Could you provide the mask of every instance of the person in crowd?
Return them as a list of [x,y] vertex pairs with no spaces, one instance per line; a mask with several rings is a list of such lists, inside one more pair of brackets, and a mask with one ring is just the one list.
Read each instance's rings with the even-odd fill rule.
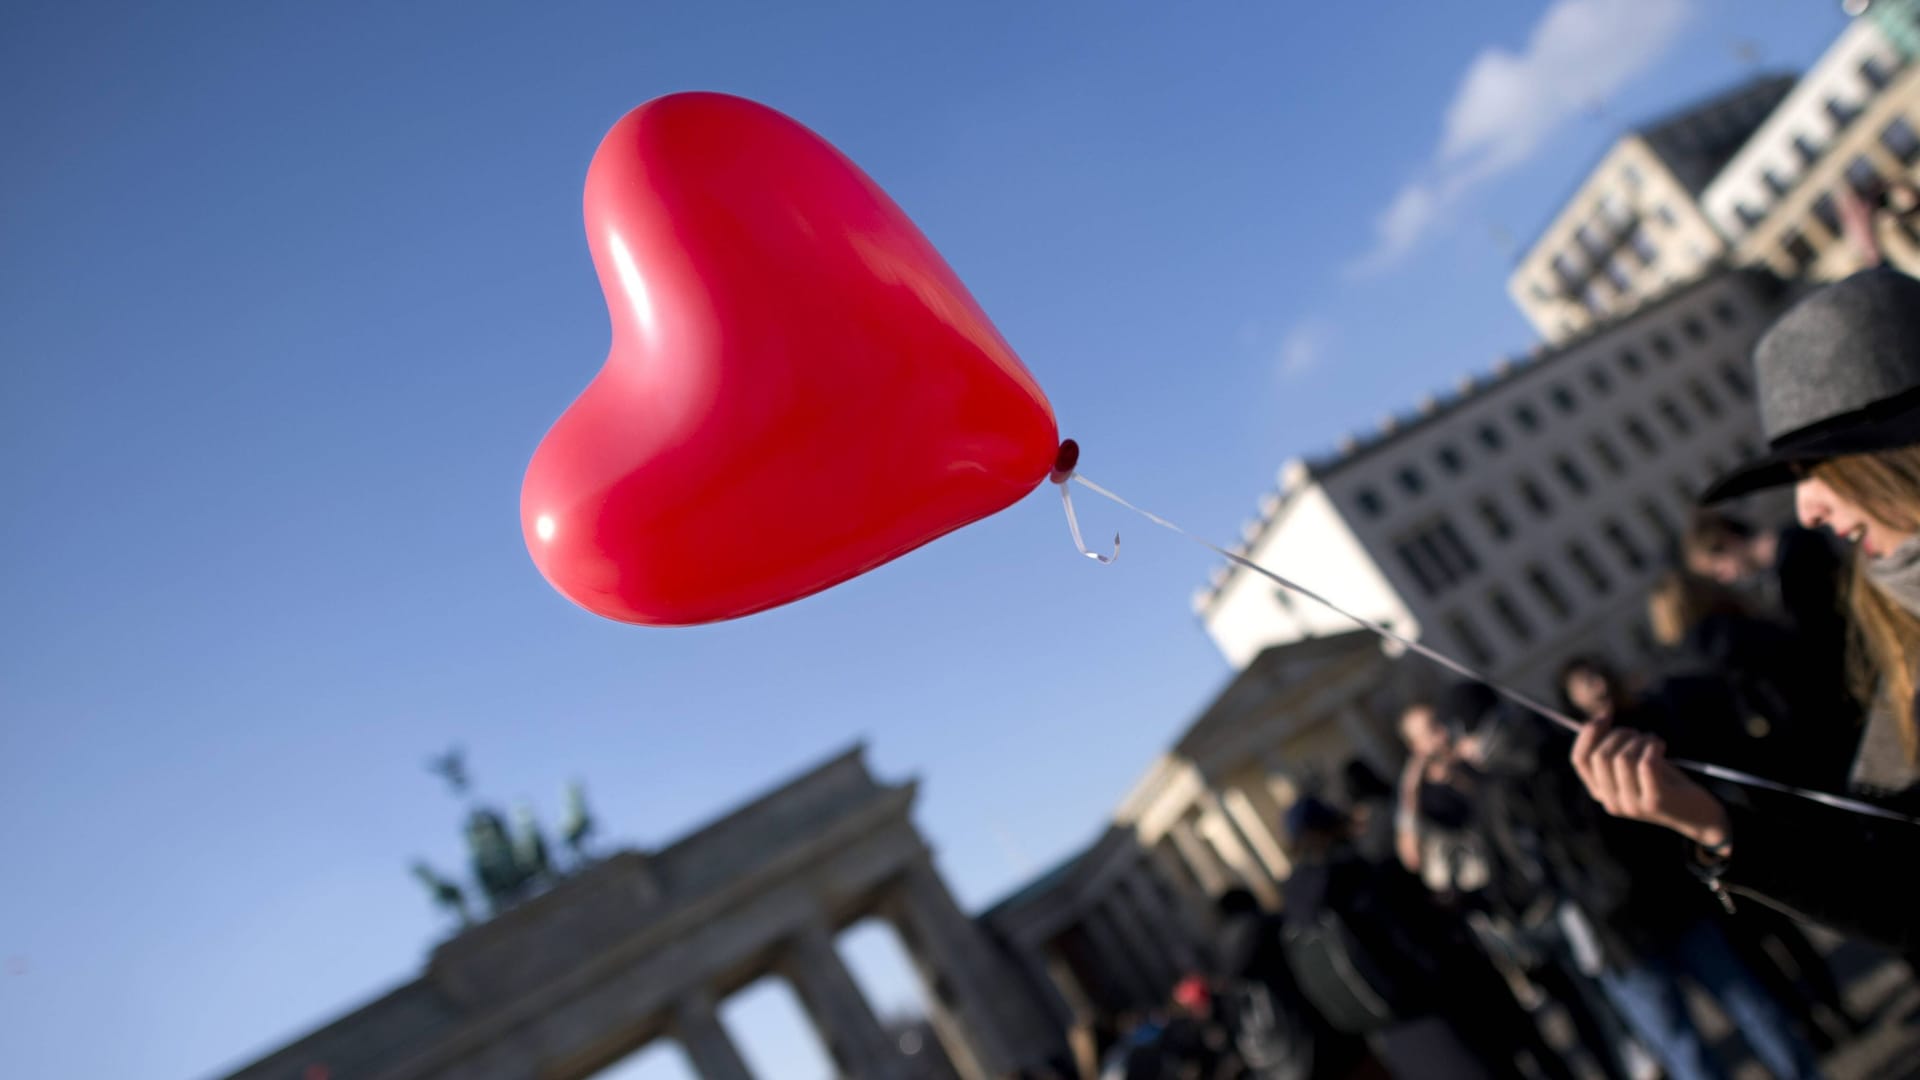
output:
[[1359,1036],[1336,1030],[1303,995],[1286,958],[1282,917],[1264,910],[1250,891],[1237,886],[1224,893],[1217,902],[1220,921],[1215,978],[1220,1013],[1250,1080],[1375,1080],[1386,1075]]
[[[1848,746],[1831,735],[1840,730],[1823,691],[1808,679],[1802,651],[1791,629],[1753,615],[1739,594],[1726,586],[1675,569],[1661,576],[1649,596],[1649,620],[1654,636],[1688,670],[1704,669],[1727,681],[1738,726],[1705,750],[1715,762],[1775,780],[1835,791],[1843,784]],[[1823,1051],[1861,1030],[1863,1024],[1847,1009],[1829,965],[1793,919],[1764,904],[1741,905],[1723,921],[1740,955],[1781,1001],[1799,1006],[1805,1031]]]
[[[1518,1054],[1531,1051],[1539,1032],[1462,925],[1397,866],[1369,863],[1352,848],[1350,821],[1334,806],[1308,795],[1289,808],[1285,825],[1296,864],[1284,888],[1283,938],[1287,960],[1304,995],[1335,1030],[1363,1035],[1392,1076],[1435,1080],[1521,1077]],[[1569,1074],[1566,1064],[1544,1048],[1534,1062],[1548,1076]]]
[[1711,754],[1714,762],[1786,783],[1832,791],[1842,790],[1856,733],[1847,730],[1848,700],[1836,670],[1830,676],[1812,656],[1819,652],[1783,622],[1760,616],[1742,593],[1715,581],[1673,568],[1656,579],[1648,598],[1648,621],[1654,640],[1663,647],[1670,685],[1683,677],[1718,700],[1717,729],[1701,730],[1701,752]]
[[[1486,691],[1480,692],[1491,704],[1475,716],[1463,708],[1457,742],[1483,773],[1500,774],[1482,790],[1498,848],[1513,851],[1514,860],[1530,858],[1591,931],[1598,953],[1597,976],[1609,999],[1674,1079],[1726,1076],[1726,1064],[1717,1058],[1695,1024],[1681,993],[1682,979],[1698,984],[1735,1021],[1757,1056],[1776,1077],[1818,1076],[1814,1051],[1798,1033],[1791,1013],[1742,962],[1718,920],[1720,909],[1674,856],[1675,842],[1655,828],[1604,816],[1582,789],[1581,777],[1566,766],[1566,739],[1531,716],[1514,716]],[[1576,657],[1563,667],[1559,684],[1570,707],[1588,716],[1590,725],[1617,715],[1647,727],[1673,729],[1714,701],[1707,686],[1659,684],[1644,692],[1629,691],[1609,667],[1597,659]],[[1725,730],[1726,720],[1715,720],[1704,726],[1708,734]]]
[[1488,885],[1492,872],[1472,824],[1475,776],[1455,752],[1449,734],[1429,702],[1416,702],[1403,711],[1399,730],[1409,753],[1401,775],[1395,818],[1395,850],[1400,863],[1443,899],[1467,907],[1477,906],[1477,894]]
[[[1826,536],[1796,525],[1776,530],[1756,530],[1737,517],[1701,509],[1689,525],[1682,549],[1686,572],[1734,592],[1733,603],[1697,586],[1674,595],[1673,615],[1685,625],[1674,630],[1698,659],[1732,665],[1742,673],[1767,668],[1790,673],[1779,688],[1792,697],[1793,723],[1770,741],[1775,765],[1788,764],[1797,776],[1765,775],[1825,790],[1840,790],[1859,735],[1860,708],[1849,687],[1846,670],[1847,635],[1843,598],[1847,566]],[[1783,648],[1791,650],[1792,664],[1780,665],[1776,655]],[[1774,625],[1764,631],[1751,630],[1757,619]]]
[[1374,862],[1386,862],[1396,859],[1395,791],[1393,786],[1361,758],[1352,758],[1341,769],[1341,790],[1353,824],[1353,844],[1362,857]]
[[[1505,707],[1489,686],[1465,681],[1447,689],[1432,706],[1461,758],[1479,776],[1475,821],[1494,867],[1494,879],[1487,893],[1492,909],[1488,914],[1506,929],[1498,936],[1511,942],[1505,953],[1525,978],[1566,1012],[1580,1043],[1609,1080],[1621,1080],[1633,1074],[1627,1026],[1592,975],[1598,972],[1597,956],[1589,959],[1585,968],[1568,927],[1583,917],[1571,907],[1549,874],[1537,829],[1538,815],[1516,812],[1513,803],[1530,801],[1535,795],[1528,778],[1539,762],[1534,739],[1516,738],[1486,719]],[[1581,923],[1579,931],[1590,939],[1592,929]]]
[[[1858,659],[1856,688],[1870,708],[1851,775],[1853,789],[1909,811],[1920,792],[1920,725],[1916,724],[1916,673],[1920,666],[1920,282],[1885,268],[1863,272],[1807,295],[1764,334],[1753,356],[1768,453],[1718,481],[1704,496],[1709,503],[1780,484],[1794,484],[1797,518],[1808,528],[1825,527],[1858,550],[1849,601]],[[1707,787],[1670,764],[1665,736],[1607,714],[1584,728],[1571,750],[1571,761],[1592,797],[1613,816],[1666,828],[1692,842],[1686,858],[1714,888],[1759,896],[1841,931],[1910,954],[1920,949],[1920,825],[1851,813],[1816,803]]]
[[1214,995],[1205,977],[1197,974],[1181,978],[1172,992],[1172,1007],[1166,1024],[1160,1035],[1154,1080],[1226,1080],[1240,1071],[1240,1062],[1233,1052],[1229,1034],[1215,1006]]

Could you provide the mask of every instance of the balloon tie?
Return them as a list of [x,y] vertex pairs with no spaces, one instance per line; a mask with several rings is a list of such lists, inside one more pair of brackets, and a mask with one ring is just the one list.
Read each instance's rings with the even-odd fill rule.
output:
[[1061,443],[1049,480],[1059,487],[1065,513],[1073,541],[1081,554],[1103,565],[1109,565],[1116,561],[1120,550],[1120,535],[1116,532],[1112,555],[1104,555],[1088,548],[1083,539],[1070,493],[1069,482],[1076,477],[1074,470],[1078,462],[1079,448],[1074,440],[1068,439]]
[[[1310,588],[1277,573],[1236,552],[1213,543],[1156,514],[1142,508],[1074,471],[1079,449],[1070,440],[1062,445],[1060,459],[1066,462],[1064,471],[1058,460],[1051,479],[1060,486],[1072,534],[1082,553],[1105,564],[1113,561],[1088,550],[1082,543],[1067,488],[1074,481],[1115,503],[1312,602],[1471,681],[1481,683],[1499,695],[1567,731],[1578,734],[1584,723],[1421,642],[1396,632],[1386,623],[1365,618]],[[1919,826],[1920,817],[1902,814],[1859,800],[1788,785],[1718,765],[1670,757],[1671,764],[1700,776],[1803,798],[1841,811]]]

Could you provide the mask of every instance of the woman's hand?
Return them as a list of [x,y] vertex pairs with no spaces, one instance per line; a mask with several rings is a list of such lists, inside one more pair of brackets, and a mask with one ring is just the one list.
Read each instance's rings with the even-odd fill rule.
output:
[[1613,729],[1610,719],[1602,718],[1585,723],[1574,744],[1571,761],[1587,789],[1610,815],[1668,827],[1706,848],[1720,849],[1730,839],[1727,813],[1720,801],[1666,760],[1663,740],[1628,728]]

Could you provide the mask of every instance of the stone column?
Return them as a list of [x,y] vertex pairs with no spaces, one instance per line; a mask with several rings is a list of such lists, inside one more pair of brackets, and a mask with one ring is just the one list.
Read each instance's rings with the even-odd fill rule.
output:
[[975,923],[962,912],[931,865],[923,863],[909,867],[887,909],[920,973],[930,1002],[933,1022],[951,1061],[963,1077],[993,1080],[1016,1066],[1015,1036],[1025,1015],[1011,1015],[1025,997]]
[[1170,887],[1186,927],[1188,940],[1210,947],[1215,933],[1215,917],[1213,901],[1179,851],[1174,839],[1170,836],[1149,849],[1149,855]]
[[835,948],[829,927],[817,922],[805,927],[791,942],[782,968],[843,1076],[865,1080],[869,1077],[891,1080],[904,1074],[906,1059],[891,1042]]
[[698,991],[681,1000],[676,1008],[673,1030],[696,1074],[704,1080],[753,1080],[753,1075],[717,1015],[712,997],[704,991]]
[[1130,948],[1106,913],[1104,905],[1095,905],[1084,914],[1081,921],[1098,954],[1103,976],[1114,984],[1123,1000],[1131,1004],[1144,1004],[1157,1000],[1150,979],[1132,956]]
[[1111,885],[1102,906],[1111,920],[1135,965],[1153,991],[1153,1000],[1163,1000],[1172,983],[1172,965],[1168,959],[1163,936],[1148,920],[1143,919],[1122,877]]
[[1276,881],[1284,881],[1291,873],[1291,863],[1283,847],[1282,826],[1283,810],[1268,786],[1264,775],[1257,774],[1243,778],[1231,788],[1226,797],[1239,815],[1242,830],[1253,844],[1263,863]]
[[1169,903],[1151,869],[1143,863],[1133,867],[1124,880],[1125,890],[1142,921],[1161,944],[1164,955],[1171,961],[1176,979],[1199,970],[1203,965],[1195,947],[1200,939],[1191,933],[1185,919]]
[[1208,792],[1207,807],[1198,823],[1200,831],[1245,885],[1267,907],[1278,908],[1279,896],[1273,880],[1263,868],[1216,794]]
[[1232,872],[1219,857],[1217,851],[1197,832],[1197,821],[1182,819],[1169,830],[1168,836],[1178,853],[1180,859],[1210,898],[1214,899],[1239,883]]

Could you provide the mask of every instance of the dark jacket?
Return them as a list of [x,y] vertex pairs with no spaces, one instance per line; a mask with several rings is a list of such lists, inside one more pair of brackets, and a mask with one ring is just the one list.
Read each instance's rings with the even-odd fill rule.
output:
[[[1687,641],[1668,658],[1667,670],[1676,680],[1713,696],[1703,715],[1707,723],[1692,718],[1690,734],[1702,759],[1793,785],[1841,791],[1859,734],[1859,712],[1840,675],[1838,651],[1830,641],[1814,642],[1784,623],[1748,616],[1724,613],[1708,616],[1690,630]],[[1669,709],[1669,724],[1701,703],[1697,700]],[[1714,680],[1722,685],[1705,689]]]
[[[1734,891],[1770,902],[1808,920],[1909,955],[1920,954],[1920,825],[1884,820],[1835,809],[1798,797],[1721,785],[1715,789],[1729,809],[1734,852],[1724,867],[1722,881]],[[1920,785],[1890,797],[1867,800],[1899,813],[1920,816]],[[1920,714],[1920,698],[1911,707]]]
[[1653,826],[1610,817],[1591,798],[1569,763],[1570,741],[1532,717],[1508,712],[1502,714],[1503,752],[1484,767],[1483,818],[1505,866],[1526,868],[1543,890],[1555,891],[1579,907],[1592,923],[1609,967],[1636,966],[1644,956],[1666,949],[1702,919],[1712,917],[1713,899],[1682,863],[1687,845],[1673,833]]

